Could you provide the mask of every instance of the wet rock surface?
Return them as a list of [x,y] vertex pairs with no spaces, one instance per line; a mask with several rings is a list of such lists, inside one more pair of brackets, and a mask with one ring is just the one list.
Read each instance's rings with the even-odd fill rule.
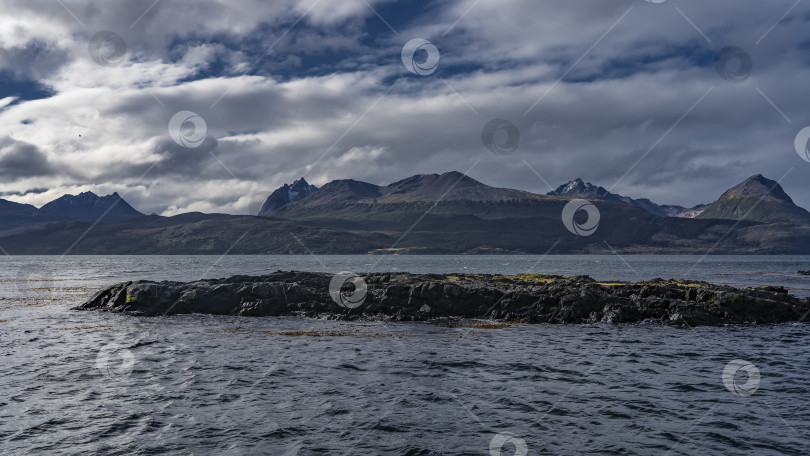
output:
[[361,280],[330,293],[333,274],[280,271],[263,276],[235,276],[230,278],[187,282],[162,282],[142,281],[121,283],[103,290],[76,309],[121,312],[152,316],[195,313],[252,316],[296,315],[344,320],[422,321],[446,318],[477,318],[530,323],[635,323],[642,322],[684,326],[737,324],[760,324],[804,321],[810,311],[810,298],[798,299],[780,287],[762,287],[741,289],[707,283],[656,279],[640,283],[598,282],[586,276],[570,277],[542,275],[449,275],[386,273],[360,274]]

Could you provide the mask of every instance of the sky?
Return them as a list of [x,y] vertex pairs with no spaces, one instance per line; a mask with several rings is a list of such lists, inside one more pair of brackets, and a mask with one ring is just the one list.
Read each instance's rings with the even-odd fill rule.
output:
[[486,184],[543,193],[577,177],[623,195],[688,206],[713,201],[726,189],[757,173],[778,181],[798,204],[810,209],[810,158],[797,139],[810,123],[810,2],[791,0],[456,0],[434,1],[352,0],[162,0],[124,1],[58,0],[5,0],[0,3],[0,198],[39,206],[66,193],[120,194],[141,212],[171,215],[191,211],[248,214],[271,190],[302,177],[318,186],[335,179],[355,179],[384,185],[412,175],[461,171]]

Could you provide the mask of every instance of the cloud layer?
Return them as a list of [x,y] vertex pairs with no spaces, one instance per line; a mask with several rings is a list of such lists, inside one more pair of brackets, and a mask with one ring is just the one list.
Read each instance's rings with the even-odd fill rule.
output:
[[[691,205],[712,200],[724,190],[756,172],[779,180],[796,202],[810,208],[810,164],[800,158],[793,145],[797,132],[810,124],[805,102],[810,94],[810,6],[789,1],[757,2],[683,0],[654,3],[641,0],[611,1],[460,0],[448,2],[340,1],[183,1],[132,2],[8,0],[0,6],[0,77],[5,82],[0,97],[0,191],[10,200],[40,205],[65,193],[117,191],[141,211],[174,214],[187,211],[246,213],[253,198],[301,176],[318,185],[333,179],[351,178],[384,184],[418,173],[462,171],[488,184],[544,192],[576,176],[633,197],[649,197],[659,203]],[[512,155],[493,154],[482,145],[481,130],[493,117],[509,120],[520,130],[520,145]],[[401,47],[414,37],[431,41],[441,54],[437,69],[429,75],[412,74],[402,63]],[[191,148],[177,144],[168,128],[178,111],[191,111],[204,120],[205,138]],[[730,46],[740,47],[751,57],[752,69],[735,83],[720,77],[714,61],[720,50]],[[99,31],[110,31],[122,39],[90,45]],[[721,67],[732,74],[740,70],[741,60],[733,59]],[[176,135],[195,136],[186,122]],[[104,66],[105,58],[124,57]]]

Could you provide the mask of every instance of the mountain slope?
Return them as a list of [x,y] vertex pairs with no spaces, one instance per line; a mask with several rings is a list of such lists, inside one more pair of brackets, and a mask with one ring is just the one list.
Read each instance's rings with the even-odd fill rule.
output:
[[597,200],[608,201],[627,204],[640,208],[650,213],[664,217],[693,218],[709,205],[699,205],[692,208],[686,208],[675,205],[659,205],[645,198],[641,199],[636,199],[612,193],[603,187],[584,182],[578,178],[567,183],[548,193],[548,195],[559,196],[570,198],[580,198],[590,200]]
[[[11,254],[63,254],[69,249],[69,254],[250,254],[320,254],[411,253],[440,254],[522,253],[532,254],[595,253],[680,253],[703,254],[709,251],[718,254],[806,254],[810,253],[810,227],[742,221],[661,218],[629,206],[606,202],[597,202],[602,217],[599,227],[593,236],[583,237],[568,232],[559,219],[565,200],[552,199],[545,202],[513,202],[509,204],[531,209],[517,216],[491,218],[447,212],[459,211],[459,201],[441,202],[432,211],[399,213],[390,218],[391,223],[379,223],[372,220],[358,221],[351,230],[310,221],[281,220],[272,218],[191,213],[173,217],[149,216],[111,223],[61,222],[42,225],[17,233],[0,237],[0,246]],[[433,205],[424,203],[427,210]]]
[[[171,217],[152,215],[116,222],[95,224],[88,221],[57,222],[38,226],[0,238],[0,246],[10,254],[35,255],[62,255],[66,253],[77,255],[220,255],[227,252],[231,254],[307,254],[309,249],[316,253],[338,252],[349,254],[360,254],[389,245],[394,241],[389,236],[373,233],[353,233],[323,228],[302,226],[289,222],[260,217],[217,214],[189,213]],[[305,248],[296,240],[303,240]]]
[[542,199],[542,196],[523,191],[489,186],[458,172],[454,171],[442,174],[416,175],[380,188],[381,197],[378,202],[396,202],[435,201],[439,199],[446,201],[460,200],[483,201],[503,201],[519,199]]
[[131,206],[116,193],[102,197],[90,192],[85,192],[78,195],[65,195],[41,207],[37,213],[44,215],[56,216],[67,220],[84,221],[94,221],[99,220],[108,222],[124,220],[145,215],[136,210]]
[[116,193],[103,197],[99,197],[92,193],[88,192],[77,196],[65,195],[45,205],[39,209],[33,206],[0,200],[0,234],[9,234],[48,223],[66,221],[111,222],[130,219],[143,216]]
[[27,216],[32,215],[37,212],[37,208],[31,205],[18,203],[2,199],[0,199],[0,217]]
[[521,210],[520,205],[508,204],[518,201],[565,201],[560,198],[544,196],[522,191],[488,186],[458,172],[449,172],[442,174],[418,175],[384,186],[352,180],[338,180],[328,183],[308,196],[282,207],[274,213],[274,217],[295,220],[316,219],[323,220],[328,219],[346,221],[359,220],[374,224],[381,222],[388,223],[407,214],[417,213],[422,214],[433,206],[437,212],[496,217]]
[[598,201],[606,192],[579,194],[595,201],[600,213],[601,221],[596,234],[586,238],[569,235],[561,221],[562,209],[572,197],[539,195],[521,191],[491,187],[458,173],[446,173],[442,175],[418,175],[384,186],[351,180],[332,181],[307,197],[279,209],[274,216],[300,225],[356,232],[377,232],[394,237],[399,241],[377,252],[410,253],[542,253],[554,245],[557,253],[590,253],[610,251],[607,245],[621,252],[704,253],[713,247],[713,242],[724,241],[712,251],[744,253],[810,251],[810,246],[800,247],[800,239],[810,239],[810,230],[772,229],[768,226],[758,228],[759,222],[745,222],[735,226],[733,221],[678,219],[657,216],[623,201]]
[[770,223],[788,223],[798,225],[810,225],[810,213],[795,204],[778,183],[758,174],[747,179],[740,184],[726,191],[723,195],[700,214],[698,218],[709,219],[749,220]]
[[[260,254],[308,253],[323,254],[404,253],[455,254],[508,253],[520,254],[571,253],[810,254],[810,226],[749,220],[697,219],[661,217],[627,203],[592,199],[599,212],[598,229],[589,237],[571,233],[562,220],[563,209],[572,199],[567,197],[542,195],[516,190],[491,187],[459,173],[414,176],[383,186],[352,180],[333,181],[297,200],[281,206],[268,217],[257,217],[191,213],[172,217],[148,216],[94,225],[92,221],[63,221],[0,234],[0,245],[10,253],[27,254],[62,254],[70,247],[70,254]],[[790,208],[795,206],[780,189],[764,196]],[[755,186],[740,190],[741,195],[762,195],[761,189]],[[579,211],[576,223],[583,223],[584,211]]]
[[664,210],[664,211],[668,217],[681,218],[695,218],[703,212],[710,204],[700,204],[690,208],[686,208],[681,206],[675,205],[660,205],[659,207]]
[[6,200],[0,199],[0,232],[24,228],[35,224],[37,220],[44,224],[42,217],[37,217],[37,207],[30,205],[22,204]]

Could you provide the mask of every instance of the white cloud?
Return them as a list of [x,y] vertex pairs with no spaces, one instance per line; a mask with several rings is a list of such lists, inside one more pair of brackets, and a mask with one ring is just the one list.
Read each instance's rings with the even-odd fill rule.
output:
[[[684,2],[679,6],[712,41],[708,43],[669,3],[572,1],[568,2],[502,1],[458,1],[434,6],[429,15],[416,14],[394,35],[365,36],[363,20],[379,20],[364,1],[320,2],[291,29],[312,2],[160,2],[133,26],[148,4],[66,1],[85,28],[56,2],[7,1],[0,5],[0,61],[50,87],[56,94],[43,100],[24,101],[15,95],[0,99],[0,135],[39,150],[54,172],[50,175],[30,175],[0,184],[0,192],[22,194],[7,198],[39,205],[63,193],[118,191],[142,211],[174,214],[190,210],[245,213],[254,193],[274,188],[304,175],[317,185],[339,177],[387,183],[415,174],[470,169],[470,175],[490,184],[546,192],[548,188],[522,161],[527,160],[553,187],[576,176],[610,188],[649,149],[649,153],[613,190],[663,203],[692,204],[709,201],[744,178],[760,172],[776,180],[793,165],[797,168],[782,183],[797,202],[810,207],[808,168],[792,150],[794,133],[810,122],[805,107],[810,66],[802,45],[807,36],[807,7],[801,6],[756,44],[786,9],[766,2]],[[400,65],[399,47],[414,35],[432,40],[442,52],[438,72],[432,77],[413,76]],[[749,81],[733,85],[719,78],[712,65],[713,53],[726,44],[736,44],[750,51],[757,65]],[[521,146],[513,156],[490,155],[481,145],[480,128],[495,116],[512,120],[521,130]],[[199,149],[176,148],[167,131],[168,120],[179,110],[195,111],[207,121],[209,140]],[[126,39],[129,58],[114,69],[97,65],[88,55],[87,40],[97,30],[114,30]],[[685,118],[680,117],[713,86],[706,98]],[[792,120],[789,124],[760,91]],[[615,27],[594,48],[589,49],[614,23]],[[382,11],[388,2],[368,2]],[[261,67],[260,75],[241,74]],[[544,99],[524,116],[534,101]]]
[[7,106],[17,100],[17,97],[5,97],[1,99],[0,100],[0,109],[1,109]]

